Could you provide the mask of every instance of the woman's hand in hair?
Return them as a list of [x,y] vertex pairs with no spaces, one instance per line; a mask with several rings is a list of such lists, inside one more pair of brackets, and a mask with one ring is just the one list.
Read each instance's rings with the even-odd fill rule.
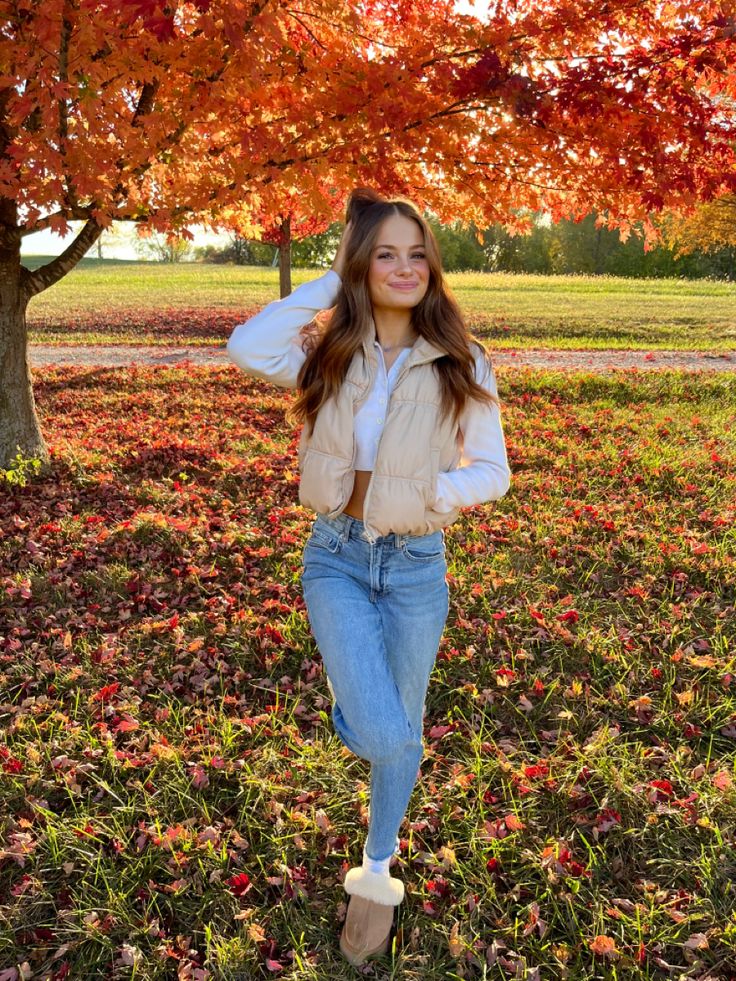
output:
[[332,264],[332,268],[342,279],[346,252],[349,244],[350,235],[352,230],[352,222],[348,222],[344,229]]

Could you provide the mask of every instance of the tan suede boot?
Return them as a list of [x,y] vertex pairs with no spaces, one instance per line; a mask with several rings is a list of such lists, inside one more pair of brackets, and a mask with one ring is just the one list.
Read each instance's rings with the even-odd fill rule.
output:
[[358,966],[371,956],[381,956],[389,951],[395,908],[404,899],[404,883],[398,879],[370,871],[362,867],[350,868],[345,878],[344,886],[350,897],[346,919],[340,937],[340,951],[352,965]]

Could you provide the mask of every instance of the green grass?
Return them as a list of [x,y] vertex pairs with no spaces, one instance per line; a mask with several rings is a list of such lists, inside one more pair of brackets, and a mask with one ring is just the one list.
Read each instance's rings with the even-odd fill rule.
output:
[[[345,900],[341,876],[360,859],[369,814],[369,765],[342,747],[331,724],[329,693],[299,590],[301,552],[313,516],[298,504],[295,434],[283,421],[291,395],[250,379],[233,368],[137,367],[128,369],[44,368],[34,372],[34,394],[54,463],[50,477],[0,496],[0,971],[28,962],[32,977],[100,978],[343,979],[359,975],[343,962],[336,944]],[[427,696],[425,759],[401,832],[401,860],[393,870],[406,884],[396,952],[365,971],[366,977],[431,981],[516,978],[582,981],[679,978],[728,980],[736,975],[736,679],[736,414],[736,378],[680,372],[600,375],[497,369],[512,476],[511,491],[500,501],[464,510],[447,534],[450,612]],[[596,952],[599,935],[615,944],[611,960]]]
[[[495,348],[665,349],[726,351],[736,349],[736,283],[682,280],[636,280],[607,277],[455,273],[447,278],[473,330]],[[115,263],[88,261],[47,291],[34,298],[29,307],[30,340],[34,343],[223,344],[235,325],[278,296],[278,271],[267,268],[199,264]],[[294,270],[294,286],[320,274],[320,270]],[[30,257],[24,260],[29,267],[34,264]]]

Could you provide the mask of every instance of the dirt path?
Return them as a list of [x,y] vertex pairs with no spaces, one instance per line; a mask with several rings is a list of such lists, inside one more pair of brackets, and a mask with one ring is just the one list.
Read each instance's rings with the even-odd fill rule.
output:
[[[516,351],[492,351],[493,362],[497,365],[515,365],[599,372],[605,373],[613,369],[633,369],[646,370],[667,369],[704,370],[736,372],[736,352],[645,350],[563,350],[528,349]],[[123,366],[135,363],[149,365],[172,365],[185,362],[196,364],[233,364],[223,348],[203,347],[117,346],[51,346],[30,344],[29,357],[31,367],[62,364],[101,366]]]

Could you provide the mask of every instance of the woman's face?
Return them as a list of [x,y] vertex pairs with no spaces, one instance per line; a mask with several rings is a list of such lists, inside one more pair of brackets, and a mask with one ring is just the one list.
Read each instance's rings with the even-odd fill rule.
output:
[[417,222],[401,214],[394,214],[384,220],[379,227],[375,246],[372,252],[368,280],[370,298],[374,308],[410,309],[416,306],[423,298],[428,288],[430,273],[424,241],[423,231]]

